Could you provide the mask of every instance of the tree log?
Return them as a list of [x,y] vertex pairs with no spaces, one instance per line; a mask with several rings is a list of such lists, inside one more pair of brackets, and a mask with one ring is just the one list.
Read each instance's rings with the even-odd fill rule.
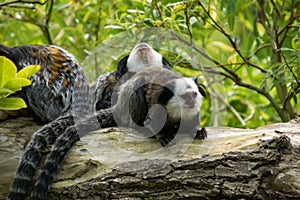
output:
[[[224,127],[215,127],[207,128],[208,138],[203,141],[193,141],[189,138],[184,136],[176,136],[176,145],[162,148],[157,140],[138,136],[131,129],[117,128],[104,129],[84,136],[70,151],[51,188],[48,195],[49,199],[300,199],[300,119],[296,119],[287,123],[280,123],[254,129],[240,129]],[[15,118],[0,123],[0,178],[0,199],[5,199],[6,197],[22,152],[32,133],[42,126],[30,118]]]

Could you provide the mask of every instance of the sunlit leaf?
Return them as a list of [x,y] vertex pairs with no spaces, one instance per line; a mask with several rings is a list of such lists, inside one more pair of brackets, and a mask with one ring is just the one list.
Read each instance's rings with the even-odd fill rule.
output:
[[176,5],[175,5],[173,9],[175,10],[173,11],[177,11],[185,8],[186,6],[186,4],[178,4]]
[[25,78],[13,78],[6,82],[6,83],[3,87],[11,90],[15,92],[20,90],[23,88],[21,87],[29,86],[31,83],[31,81]]
[[3,98],[5,99],[0,99],[0,109],[5,110],[17,110],[22,108],[26,108],[27,107],[25,101],[23,99],[19,98]]
[[21,78],[28,78],[40,70],[40,66],[38,65],[33,65],[25,67],[19,71],[16,75],[16,77]]
[[9,96],[9,95],[14,93],[15,92],[11,90],[6,88],[0,88],[0,98],[4,98],[8,96]]
[[2,86],[9,80],[15,77],[17,70],[17,69],[12,61],[11,61],[7,58],[3,56],[0,56],[0,87],[4,87]]

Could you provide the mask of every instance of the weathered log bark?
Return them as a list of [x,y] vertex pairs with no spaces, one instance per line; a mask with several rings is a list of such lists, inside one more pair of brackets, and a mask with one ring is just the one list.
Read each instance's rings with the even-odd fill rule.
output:
[[[84,137],[72,148],[57,177],[49,193],[49,199],[197,199],[300,199],[300,119],[285,123],[281,123],[255,129],[238,129],[221,127],[215,128],[207,128],[208,134],[208,139],[197,142],[179,135],[176,139],[178,144],[162,149],[156,140],[139,137],[132,134],[132,130],[118,129],[107,129],[92,133]],[[22,151],[31,134],[41,126],[29,118],[17,118],[0,123],[0,178],[0,199],[5,199]]]

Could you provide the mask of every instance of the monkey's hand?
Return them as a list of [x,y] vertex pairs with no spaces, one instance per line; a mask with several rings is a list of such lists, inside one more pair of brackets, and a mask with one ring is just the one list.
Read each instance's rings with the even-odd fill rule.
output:
[[203,140],[207,138],[207,132],[205,128],[200,129],[202,130],[197,130],[196,134],[194,138],[195,139]]

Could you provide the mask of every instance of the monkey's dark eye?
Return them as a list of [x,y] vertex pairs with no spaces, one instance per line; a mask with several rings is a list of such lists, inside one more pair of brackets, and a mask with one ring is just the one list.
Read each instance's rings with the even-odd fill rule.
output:
[[192,92],[192,96],[195,97],[197,97],[197,92]]

